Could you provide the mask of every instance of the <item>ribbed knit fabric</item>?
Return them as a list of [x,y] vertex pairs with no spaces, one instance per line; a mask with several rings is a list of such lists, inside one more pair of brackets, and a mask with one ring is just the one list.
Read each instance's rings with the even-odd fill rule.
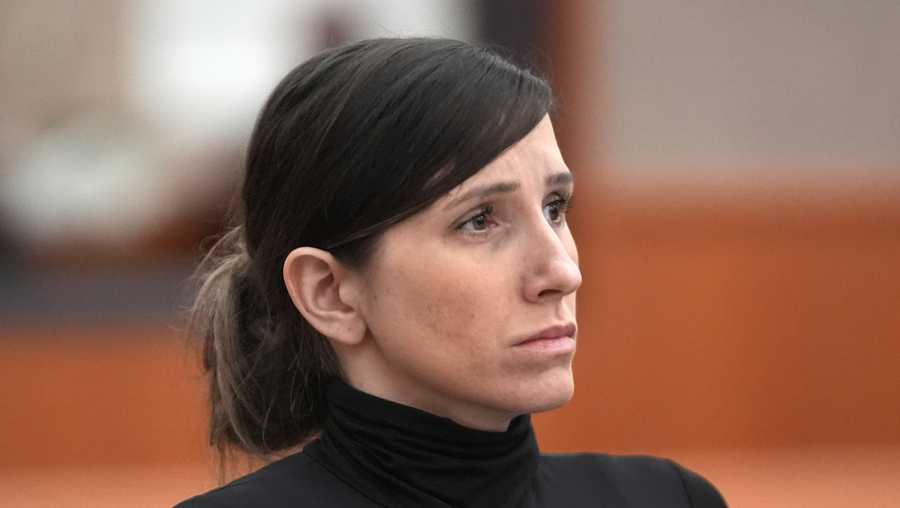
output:
[[307,445],[302,452],[291,454],[235,481],[179,504],[177,508],[561,508],[726,508],[720,493],[706,479],[670,460],[647,456],[617,456],[595,453],[567,454],[539,454],[529,415],[514,418],[506,432],[478,431],[423,411],[366,394],[338,380],[327,387],[330,413],[319,439]]
[[341,381],[335,381],[328,388],[330,416],[321,438],[303,450],[332,472],[385,506],[454,507],[477,508],[509,508],[522,506],[535,476],[539,454],[529,415],[516,417],[505,432],[481,431],[462,426],[448,419],[366,394]]

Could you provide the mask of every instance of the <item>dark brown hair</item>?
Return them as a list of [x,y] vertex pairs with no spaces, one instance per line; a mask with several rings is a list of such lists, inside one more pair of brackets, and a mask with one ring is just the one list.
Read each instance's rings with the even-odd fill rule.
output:
[[278,84],[262,110],[250,140],[243,183],[230,215],[232,227],[214,244],[196,271],[198,293],[191,311],[190,335],[202,341],[203,366],[209,379],[211,413],[210,440],[223,453],[232,447],[262,457],[301,444],[318,431],[327,415],[322,388],[342,372],[329,341],[306,322],[292,304],[281,274],[287,253],[301,245],[328,249],[339,261],[353,268],[363,267],[384,229],[423,209],[467,179],[532,130],[551,108],[552,96],[548,83],[486,48],[454,40],[422,38],[366,40],[326,50],[295,68]]

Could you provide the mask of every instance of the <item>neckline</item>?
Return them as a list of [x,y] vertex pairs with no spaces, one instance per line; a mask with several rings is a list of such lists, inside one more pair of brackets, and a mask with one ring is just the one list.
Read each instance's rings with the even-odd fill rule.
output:
[[380,505],[389,506],[496,508],[519,505],[530,489],[536,472],[539,453],[529,414],[521,415],[513,419],[505,432],[484,431],[463,426],[449,419],[363,392],[340,380],[334,380],[327,388],[329,415],[319,439],[308,445],[303,451],[343,480]]

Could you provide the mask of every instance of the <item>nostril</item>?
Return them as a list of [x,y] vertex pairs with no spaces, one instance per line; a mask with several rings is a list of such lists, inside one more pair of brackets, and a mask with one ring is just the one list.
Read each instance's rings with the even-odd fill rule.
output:
[[547,289],[540,292],[539,291],[538,297],[541,298],[552,297],[554,296],[561,295],[563,292],[557,289]]

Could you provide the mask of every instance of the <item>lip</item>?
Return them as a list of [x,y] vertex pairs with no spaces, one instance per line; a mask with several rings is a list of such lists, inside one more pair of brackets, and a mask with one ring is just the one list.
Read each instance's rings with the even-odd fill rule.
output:
[[573,322],[549,327],[534,334],[525,339],[514,344],[514,347],[518,347],[539,350],[557,351],[558,350],[568,350],[574,348],[575,340],[576,327]]

